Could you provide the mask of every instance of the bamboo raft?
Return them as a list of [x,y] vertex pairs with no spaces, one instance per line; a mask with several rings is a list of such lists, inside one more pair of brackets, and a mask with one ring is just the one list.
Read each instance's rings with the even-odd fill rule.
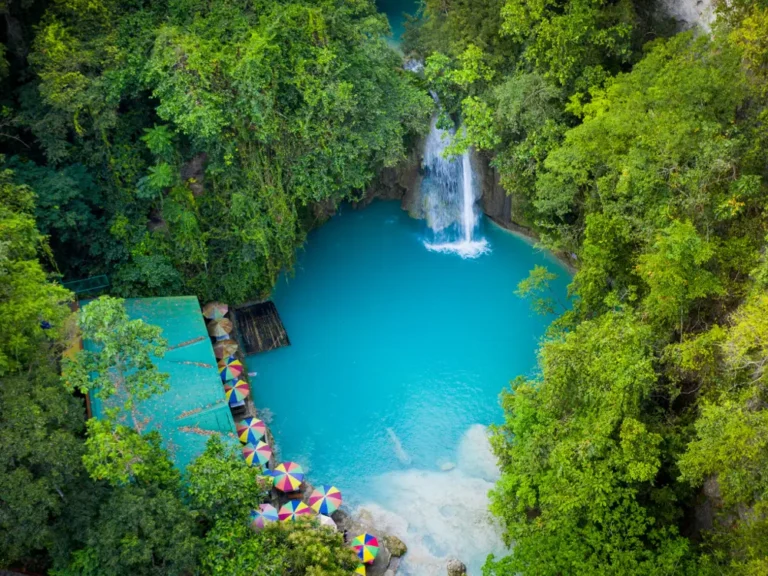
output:
[[252,304],[237,309],[235,314],[237,329],[243,348],[244,355],[249,355],[267,351],[290,345],[290,341],[274,304],[270,300],[260,303]]

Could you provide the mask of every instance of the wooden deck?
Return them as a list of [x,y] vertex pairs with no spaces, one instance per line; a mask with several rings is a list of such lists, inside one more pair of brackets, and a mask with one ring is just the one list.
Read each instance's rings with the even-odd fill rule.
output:
[[284,346],[290,345],[290,341],[274,304],[270,301],[245,306],[236,310],[235,315],[237,327],[237,332],[241,340],[244,355],[249,355],[267,351]]

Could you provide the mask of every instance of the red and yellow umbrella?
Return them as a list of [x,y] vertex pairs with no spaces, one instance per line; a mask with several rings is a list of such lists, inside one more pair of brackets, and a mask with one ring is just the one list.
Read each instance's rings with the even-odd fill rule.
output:
[[278,513],[279,519],[282,521],[295,521],[298,517],[313,514],[312,509],[303,502],[299,500],[291,500],[281,507]]
[[311,494],[309,498],[309,505],[317,513],[329,516],[339,508],[342,502],[342,497],[341,493],[336,487],[328,485],[324,485],[315,489]]
[[365,564],[373,563],[379,551],[379,544],[376,537],[366,532],[355,537],[352,541],[351,545],[357,554],[360,560]]
[[260,465],[264,465],[268,463],[271,457],[273,452],[271,447],[263,441],[259,441],[255,446],[250,444],[243,447],[242,451],[245,461],[249,466]]
[[236,405],[240,403],[251,393],[247,382],[240,380],[235,380],[224,383],[225,397],[230,405]]
[[240,377],[244,370],[242,363],[233,356],[230,356],[225,359],[219,360],[218,364],[220,376],[223,382],[236,379]]
[[239,422],[236,426],[237,434],[240,441],[244,444],[256,444],[266,436],[266,424],[261,420],[254,417],[247,417]]
[[298,463],[288,461],[278,465],[273,472],[273,483],[274,487],[283,492],[292,492],[299,489],[304,479],[304,473],[303,469]]

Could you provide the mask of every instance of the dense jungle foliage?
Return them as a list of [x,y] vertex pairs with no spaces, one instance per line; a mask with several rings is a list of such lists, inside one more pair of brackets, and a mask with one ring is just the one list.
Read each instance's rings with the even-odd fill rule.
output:
[[[505,0],[487,2],[426,0],[421,20],[411,20],[405,46],[425,58],[426,77],[444,105],[444,124],[460,118],[462,126],[452,148],[458,152],[470,145],[485,152],[513,200],[511,219],[534,230],[543,245],[567,255],[578,269],[571,286],[572,306],[555,324],[540,349],[538,375],[517,379],[502,397],[506,418],[492,439],[504,473],[492,495],[492,510],[502,521],[513,553],[487,562],[486,574],[768,574],[768,497],[764,472],[768,459],[768,409],[765,378],[768,281],[766,258],[768,181],[768,5],[764,2],[722,2],[711,34],[694,31],[677,33],[645,3],[622,0]],[[519,288],[542,311],[554,309],[546,287],[552,275],[539,268]]]
[[[356,563],[338,537],[301,525],[251,532],[240,500],[256,501],[265,495],[248,468],[215,438],[182,478],[153,433],[143,434],[139,423],[110,418],[86,423],[81,393],[94,387],[127,403],[164,390],[165,380],[140,354],[162,354],[165,344],[156,328],[128,321],[118,299],[106,298],[88,313],[73,317],[62,281],[108,274],[113,296],[195,294],[239,302],[267,292],[310,230],[339,201],[360,197],[381,169],[396,165],[427,126],[433,105],[427,89],[439,95],[442,124],[459,126],[451,151],[472,147],[491,163],[512,203],[510,217],[576,265],[569,306],[541,344],[537,375],[517,378],[501,396],[506,418],[491,439],[503,473],[490,498],[512,548],[508,557],[488,559],[486,576],[589,574],[767,574],[768,570],[768,255],[768,3],[763,0],[720,1],[711,31],[679,31],[656,4],[639,0],[425,0],[402,40],[405,54],[425,60],[424,76],[402,70],[402,57],[385,43],[386,22],[370,0],[202,1],[0,0],[0,154],[0,315],[6,332],[0,342],[0,566],[61,575],[349,574]],[[538,269],[518,288],[541,312],[555,309],[548,295],[549,271]],[[65,353],[67,336],[77,329],[104,345],[104,353],[73,358]],[[108,351],[133,349],[135,366]],[[122,377],[91,381],[93,370]]]
[[[0,345],[0,567],[66,576],[351,574],[358,561],[339,535],[304,524],[254,532],[249,528],[248,511],[265,496],[253,470],[216,438],[182,477],[173,467],[156,433],[144,433],[140,419],[118,420],[117,405],[105,420],[85,422],[82,393],[96,387],[102,397],[117,397],[128,414],[137,402],[166,389],[166,376],[152,367],[151,355],[162,355],[165,345],[158,328],[128,321],[119,299],[93,303],[75,319],[68,306],[73,297],[60,282],[107,274],[112,296],[189,294],[240,302],[269,292],[279,271],[289,268],[306,232],[343,199],[359,198],[379,170],[401,161],[411,139],[426,129],[433,103],[417,76],[402,69],[402,59],[385,41],[388,25],[370,0],[305,2],[241,1],[68,1],[5,0],[0,5],[0,310],[6,329]],[[61,356],[74,329],[103,347],[101,352]]]

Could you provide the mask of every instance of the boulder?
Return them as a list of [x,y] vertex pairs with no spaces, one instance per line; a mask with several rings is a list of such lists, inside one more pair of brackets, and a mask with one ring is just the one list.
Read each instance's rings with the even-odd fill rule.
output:
[[404,555],[407,551],[407,546],[400,539],[395,536],[387,535],[382,536],[382,544],[387,547],[393,557],[400,557]]
[[389,569],[389,566],[391,558],[391,554],[385,546],[380,546],[380,548],[376,558],[373,563],[367,566],[366,574],[369,576],[384,576]]
[[450,559],[446,565],[447,571],[448,576],[466,576],[467,572],[466,566],[460,561],[456,559]]
[[203,152],[196,155],[190,160],[184,163],[181,168],[180,173],[182,181],[190,190],[194,196],[198,197],[203,195],[205,190],[204,186],[205,166],[207,159],[207,154]]

